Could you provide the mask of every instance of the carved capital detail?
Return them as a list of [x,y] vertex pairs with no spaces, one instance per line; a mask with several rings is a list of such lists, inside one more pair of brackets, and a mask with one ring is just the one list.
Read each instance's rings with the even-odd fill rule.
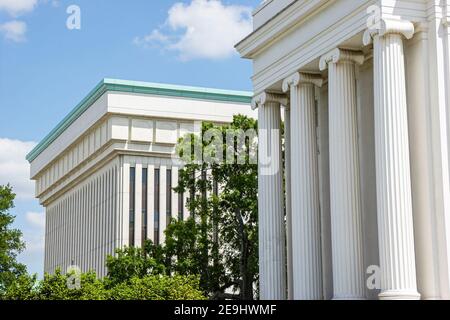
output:
[[312,84],[316,86],[321,87],[323,84],[323,80],[321,76],[322,75],[299,72],[297,72],[285,79],[283,82],[282,88],[283,92],[288,92],[291,87],[295,87],[302,84]]
[[328,69],[328,64],[333,63],[335,64],[341,62],[352,62],[356,64],[362,65],[365,59],[363,53],[359,51],[354,51],[337,48],[327,53],[321,57],[319,66],[321,71]]
[[398,34],[402,35],[407,39],[411,39],[414,35],[415,31],[415,27],[413,23],[407,20],[391,19],[384,18],[380,20],[377,26],[366,30],[363,37],[363,42],[365,46],[369,45],[373,42],[373,38],[377,35],[381,37],[390,34]]
[[253,110],[263,106],[267,103],[278,103],[285,106],[288,105],[288,98],[283,94],[268,92],[264,92],[260,94],[255,96],[252,100],[251,106]]

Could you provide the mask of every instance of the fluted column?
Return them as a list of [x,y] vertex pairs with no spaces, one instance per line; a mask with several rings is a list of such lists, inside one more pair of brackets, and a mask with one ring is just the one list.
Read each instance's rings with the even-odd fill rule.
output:
[[296,178],[291,180],[292,230],[292,246],[294,277],[294,300],[318,300],[323,298],[321,255],[319,188],[315,111],[315,85],[322,86],[322,80],[315,75],[300,73],[296,73],[283,82],[283,88],[285,92],[290,91],[291,122],[291,175]]
[[410,21],[394,20],[382,20],[378,29],[367,30],[364,36],[364,44],[368,46],[373,40],[374,50],[374,68],[375,104],[374,109],[375,131],[378,222],[381,277],[381,290],[380,299],[420,299],[417,291],[415,261],[412,207],[407,105],[404,55],[403,46],[403,37],[410,39],[414,34],[414,26]]
[[287,101],[281,95],[264,93],[254,99],[252,103],[253,108],[258,107],[259,144],[258,159],[258,204],[259,226],[259,256],[260,278],[260,299],[265,300],[286,300],[286,247],[284,215],[284,198],[281,141],[281,104],[286,105]]
[[291,180],[291,127],[290,104],[284,106],[284,126],[285,164],[284,177],[285,181],[286,221],[286,242],[287,250],[286,248],[287,258],[287,296],[288,300],[294,300],[293,276],[294,268],[293,270],[292,235],[292,211]]
[[333,277],[334,299],[365,299],[365,292],[363,254],[362,219],[361,206],[359,162],[357,123],[357,111],[355,65],[363,63],[364,57],[362,53],[339,49],[335,49],[321,58],[320,65],[321,70],[329,69],[329,113],[330,177],[330,192],[332,243]]

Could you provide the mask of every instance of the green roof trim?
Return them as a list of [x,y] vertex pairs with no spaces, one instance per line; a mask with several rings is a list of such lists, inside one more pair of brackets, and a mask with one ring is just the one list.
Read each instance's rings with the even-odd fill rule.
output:
[[94,103],[99,98],[107,91],[116,92],[123,92],[145,94],[172,97],[178,97],[212,101],[217,101],[250,104],[253,96],[253,92],[241,91],[234,91],[206,88],[165,84],[154,83],[113,79],[103,79],[60,123],[25,157],[30,163],[34,160]]

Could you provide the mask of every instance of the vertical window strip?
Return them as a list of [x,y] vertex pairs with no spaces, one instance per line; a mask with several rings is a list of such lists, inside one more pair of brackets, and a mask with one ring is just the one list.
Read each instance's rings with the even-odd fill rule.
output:
[[143,167],[142,172],[142,224],[142,237],[141,235],[142,243],[142,247],[144,247],[145,242],[147,239],[147,235],[148,223],[147,219],[148,203],[148,192],[147,194],[148,186],[148,169]]
[[[185,220],[184,219],[184,192],[180,192],[178,195],[178,217],[179,221]],[[180,185],[180,176],[178,179],[178,185]]]
[[154,180],[154,243],[159,246],[159,230],[160,200],[160,169],[155,169]]
[[129,245],[130,247],[135,245],[134,241],[135,237],[135,184],[136,170],[133,166],[130,169],[130,175],[129,196]]
[[[190,193],[189,198],[190,196],[190,201],[194,201],[195,199],[195,186],[192,186],[190,189]],[[193,171],[191,176],[194,181],[195,181],[195,171]],[[194,211],[189,213],[191,214],[191,216],[195,218],[195,213]],[[190,211],[190,209],[188,210]],[[195,185],[195,182],[194,183]]]
[[166,225],[167,227],[170,223],[172,216],[172,170],[167,168],[166,173]]

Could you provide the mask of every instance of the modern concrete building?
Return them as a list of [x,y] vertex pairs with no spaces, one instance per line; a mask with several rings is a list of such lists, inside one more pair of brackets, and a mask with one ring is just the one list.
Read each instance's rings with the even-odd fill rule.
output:
[[[266,0],[254,11],[254,32],[236,46],[242,57],[253,60],[254,108],[258,108],[260,129],[260,157],[268,154],[275,160],[261,166],[259,180],[260,286],[262,299],[450,299],[450,52],[450,0]],[[281,153],[280,136],[270,134],[263,141],[261,136],[280,129],[280,110],[284,110],[287,131],[286,202],[286,228],[284,218],[283,171],[277,169]]]
[[31,178],[36,181],[36,195],[46,210],[45,259],[45,272],[52,273],[59,267],[64,273],[70,265],[79,266],[82,271],[95,270],[101,277],[106,274],[105,259],[108,254],[113,254],[115,249],[133,245],[138,247],[146,237],[159,244],[164,241],[164,230],[170,217],[186,218],[189,214],[185,207],[186,196],[172,191],[177,184],[180,165],[173,155],[177,139],[187,133],[200,133],[202,120],[217,123],[229,123],[236,114],[256,116],[250,107],[252,93],[105,79],[31,151],[27,158],[31,165]]

